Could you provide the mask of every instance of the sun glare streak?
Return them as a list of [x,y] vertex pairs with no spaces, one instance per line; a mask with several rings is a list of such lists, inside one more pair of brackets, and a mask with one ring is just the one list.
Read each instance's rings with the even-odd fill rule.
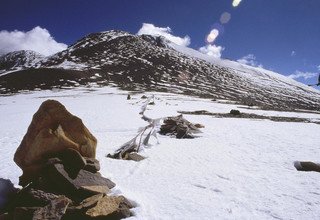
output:
[[221,24],[225,24],[229,22],[231,18],[231,14],[227,12],[225,12],[221,15],[220,20]]
[[242,0],[233,0],[232,6],[235,7],[237,7],[240,3]]
[[214,42],[217,37],[218,37],[219,33],[220,32],[216,29],[215,29],[211,30],[211,31],[207,37],[207,42],[210,43]]

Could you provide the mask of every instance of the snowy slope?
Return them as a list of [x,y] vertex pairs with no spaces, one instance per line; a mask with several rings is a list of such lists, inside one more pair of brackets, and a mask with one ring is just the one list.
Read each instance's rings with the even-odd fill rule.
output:
[[45,56],[42,55],[34,51],[28,50],[22,50],[20,51],[10,52],[10,53],[0,56],[0,75],[7,74],[16,71],[29,68],[33,66],[36,63],[43,59]]
[[[117,185],[113,193],[121,193],[138,205],[134,210],[135,216],[129,219],[318,219],[320,215],[319,204],[319,190],[320,175],[316,173],[297,172],[292,163],[296,160],[308,160],[319,162],[318,152],[320,125],[311,123],[274,122],[267,120],[216,118],[211,116],[185,115],[188,120],[205,125],[203,132],[198,138],[185,140],[159,136],[160,144],[155,144],[141,152],[147,159],[140,162],[113,160],[104,156],[112,152],[135,135],[139,127],[146,125],[138,114],[143,101],[140,94],[132,94],[132,100],[126,100],[127,92],[108,87],[100,88],[81,88],[68,90],[39,91],[0,97],[1,128],[0,133],[0,159],[3,163],[0,167],[0,177],[9,178],[17,184],[20,171],[13,161],[13,155],[27,129],[33,115],[44,100],[53,99],[61,101],[69,111],[83,119],[84,123],[98,139],[97,156],[100,161],[103,175],[112,179]],[[152,93],[156,97],[154,106],[149,106],[146,114],[151,117],[155,117],[177,115],[177,111],[206,110],[212,112],[226,113],[233,109],[262,115],[291,116],[320,120],[320,114],[278,112],[239,108],[244,106],[220,103],[204,99],[187,96],[163,93]]]
[[265,109],[290,110],[300,109],[319,110],[320,92],[279,74],[270,71],[252,67],[228,60],[213,59],[192,49],[176,45],[162,37],[146,35],[137,36],[121,31],[109,31],[87,35],[65,50],[51,56],[44,58],[27,68],[23,67],[21,71],[8,70],[7,74],[0,76],[0,93],[18,92],[22,90],[47,89],[69,87],[74,87],[80,85],[88,85],[93,82],[97,83],[102,86],[115,84],[126,90],[145,91],[163,91],[213,99],[225,99],[248,105],[255,105]]

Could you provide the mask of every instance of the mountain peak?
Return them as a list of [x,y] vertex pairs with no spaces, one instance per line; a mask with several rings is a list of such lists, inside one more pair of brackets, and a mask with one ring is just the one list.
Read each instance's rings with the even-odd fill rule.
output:
[[25,68],[32,66],[32,65],[45,57],[45,56],[37,52],[30,50],[19,50],[21,51],[16,51],[10,52],[4,55],[0,56],[0,73],[4,72],[8,70],[17,70]]

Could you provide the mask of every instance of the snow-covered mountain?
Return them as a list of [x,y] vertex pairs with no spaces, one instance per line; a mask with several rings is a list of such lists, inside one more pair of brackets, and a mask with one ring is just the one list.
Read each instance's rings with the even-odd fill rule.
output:
[[20,70],[28,68],[32,66],[37,62],[44,58],[46,56],[41,55],[41,54],[34,51],[26,50],[20,50],[22,51],[17,51],[11,52],[2,56],[0,56],[0,74],[2,74],[8,72]]
[[215,99],[229,100],[248,105],[256,105],[266,109],[298,109],[319,110],[320,92],[279,74],[270,71],[241,64],[234,61],[215,59],[192,49],[179,46],[159,36],[141,35],[134,35],[121,31],[109,31],[87,35],[65,50],[27,65],[22,63],[11,68],[6,68],[0,76],[0,93],[15,92],[21,90],[28,90],[37,88],[46,89],[92,84],[99,85],[115,84],[123,89],[136,90],[161,91],[186,94]]

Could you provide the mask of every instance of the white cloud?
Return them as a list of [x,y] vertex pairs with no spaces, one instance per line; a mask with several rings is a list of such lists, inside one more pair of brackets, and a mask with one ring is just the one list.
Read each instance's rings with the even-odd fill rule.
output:
[[237,60],[237,62],[241,63],[242,64],[250,65],[250,66],[263,68],[263,65],[258,63],[256,60],[256,58],[253,54],[249,54]]
[[320,65],[317,66],[318,71],[320,71]]
[[292,57],[296,55],[296,51],[293,50],[291,53],[291,55]]
[[200,48],[199,49],[200,52],[216,58],[220,58],[222,52],[225,48],[221,46],[218,46],[209,44]]
[[4,30],[0,31],[0,54],[4,54],[10,52],[20,50],[31,50],[35,51],[44,55],[50,55],[63,50],[67,48],[66,44],[56,42],[49,32],[45,29],[38,26],[31,30],[26,32],[16,30],[12,31],[8,31]]
[[191,45],[190,44],[191,41],[189,36],[184,36],[183,38],[176,36],[172,35],[172,31],[170,27],[157,27],[152,24],[147,23],[143,23],[142,27],[141,28],[138,32],[137,34],[140,35],[144,34],[151,35],[162,36],[169,40],[178,45],[185,46]]
[[313,78],[319,75],[317,74],[319,73],[308,72],[304,72],[296,70],[294,74],[288,75],[289,78],[294,79],[302,78],[306,80],[307,79]]

